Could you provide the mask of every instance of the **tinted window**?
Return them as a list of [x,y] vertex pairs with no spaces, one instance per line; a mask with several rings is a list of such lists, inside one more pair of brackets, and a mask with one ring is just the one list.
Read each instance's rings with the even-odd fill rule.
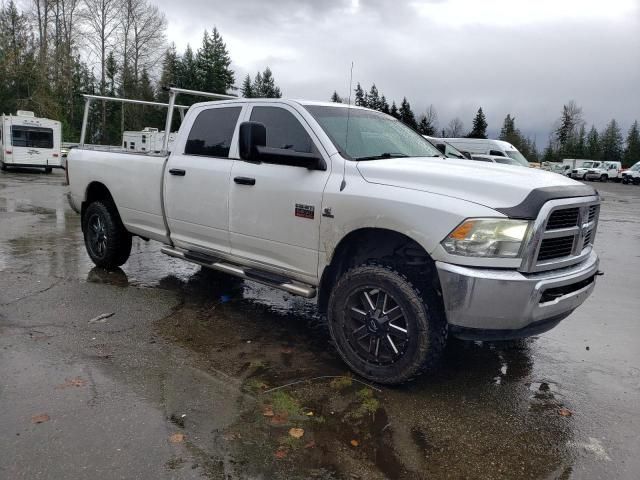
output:
[[495,156],[500,156],[504,157],[506,155],[502,152],[497,150],[490,150],[489,154]]
[[12,126],[11,130],[12,134],[12,142],[14,147],[45,148],[49,149],[53,148],[53,130],[49,128],[20,126]]
[[190,132],[185,148],[185,154],[209,156],[227,158],[229,154],[233,135],[242,106],[235,107],[215,108],[202,111],[197,117]]
[[268,147],[288,149],[295,151],[309,153],[314,152],[313,142],[310,137],[297,119],[288,111],[282,108],[276,107],[255,107],[252,109],[251,120],[262,123],[266,126],[267,134],[267,138],[266,142]]

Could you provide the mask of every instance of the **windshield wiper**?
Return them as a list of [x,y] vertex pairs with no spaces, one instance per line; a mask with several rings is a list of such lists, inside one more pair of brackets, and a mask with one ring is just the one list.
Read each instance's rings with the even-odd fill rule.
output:
[[400,158],[407,157],[409,156],[401,153],[390,153],[386,152],[388,153],[384,153],[377,155],[371,156],[359,157],[355,158],[356,161],[371,160],[385,159],[396,158]]

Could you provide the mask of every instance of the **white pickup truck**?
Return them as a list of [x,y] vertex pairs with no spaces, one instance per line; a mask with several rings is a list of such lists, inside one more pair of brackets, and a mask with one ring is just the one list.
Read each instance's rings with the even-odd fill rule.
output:
[[593,188],[549,172],[444,158],[431,143],[395,119],[375,111],[333,103],[260,99],[236,99],[195,104],[187,113],[169,155],[118,153],[76,147],[67,158],[71,206],[81,214],[87,252],[96,265],[110,269],[127,262],[133,235],[163,243],[162,253],[309,298],[317,297],[319,311],[327,314],[329,329],[339,354],[351,369],[370,380],[390,384],[404,382],[437,364],[450,334],[467,339],[515,339],[548,331],[583,303],[594,289],[599,260],[592,247],[597,227],[600,200]]

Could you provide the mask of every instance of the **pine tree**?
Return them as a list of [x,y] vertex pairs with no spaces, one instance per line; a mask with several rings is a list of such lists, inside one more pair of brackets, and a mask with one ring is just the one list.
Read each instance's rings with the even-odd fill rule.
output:
[[190,45],[187,45],[185,52],[180,62],[178,70],[179,74],[177,84],[186,89],[198,90],[200,87],[197,76],[197,67],[196,58]]
[[272,72],[268,66],[264,71],[261,76],[261,81],[259,86],[255,86],[254,90],[254,94],[258,97],[265,98],[281,98],[282,94],[280,88],[276,86],[274,78]]
[[432,136],[436,136],[436,129],[433,123],[433,119],[429,116],[425,114],[420,116],[420,120],[418,126],[418,132],[423,135]]
[[607,161],[622,161],[623,149],[623,139],[620,127],[615,119],[612,119],[607,125],[601,136],[602,160]]
[[515,118],[509,114],[508,113],[503,122],[503,125],[500,132],[499,139],[505,141],[512,143],[511,139],[513,139],[518,132],[515,127]]
[[365,98],[365,94],[359,82],[358,81],[356,89],[354,90],[355,94],[355,104],[356,106],[367,107],[367,103]]
[[171,44],[165,53],[162,64],[162,69],[156,95],[159,101],[164,102],[168,101],[168,93],[162,87],[168,87],[174,85],[179,86],[180,66],[180,60],[178,56],[175,44]]
[[586,146],[586,158],[594,160],[601,160],[601,149],[599,133],[593,125],[587,135]]
[[381,112],[386,114],[390,114],[390,108],[388,103],[384,95],[383,94],[380,98],[380,110]]
[[368,108],[375,110],[381,110],[381,106],[378,89],[375,84],[373,84],[368,94],[367,99],[367,104]]
[[214,27],[210,37],[207,31],[204,32],[202,45],[196,55],[196,60],[197,78],[200,90],[216,93],[226,93],[233,86],[235,79],[234,72],[230,69],[231,60],[225,44],[218,30]]
[[342,98],[338,95],[337,91],[334,90],[334,91],[331,97],[331,102],[336,103],[343,103],[343,102]]
[[573,150],[576,158],[584,158],[586,153],[586,135],[585,126],[583,123],[580,127]]
[[583,124],[582,115],[582,110],[573,100],[562,106],[564,107],[559,121],[559,125],[555,131],[555,139],[557,144],[558,154],[563,155],[572,154],[576,143],[577,129]]
[[417,130],[417,122],[414,114],[411,109],[410,104],[405,97],[404,97],[400,108],[398,112],[401,121],[406,125],[412,128]]
[[400,116],[399,111],[396,105],[395,101],[393,101],[392,104],[390,111],[390,115],[397,119],[400,119]]
[[247,74],[243,82],[241,89],[242,96],[246,98],[253,98],[253,87],[251,79],[249,74]]
[[466,137],[472,138],[485,139],[487,138],[487,134],[486,130],[488,125],[483,111],[481,107],[478,110],[473,122],[472,130]]
[[640,132],[639,127],[637,119],[629,129],[626,141],[626,146],[623,159],[625,166],[629,167],[637,162],[640,162]]

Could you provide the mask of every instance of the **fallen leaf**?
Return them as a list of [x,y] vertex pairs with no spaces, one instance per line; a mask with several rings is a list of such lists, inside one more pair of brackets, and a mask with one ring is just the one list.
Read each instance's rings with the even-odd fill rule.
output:
[[354,439],[350,441],[350,444],[354,447],[358,447],[359,445],[359,441]]
[[37,424],[48,422],[50,419],[49,415],[45,413],[41,414],[32,416],[31,421],[32,423]]
[[271,424],[274,425],[281,425],[286,424],[288,420],[288,416],[286,414],[280,415],[281,414],[277,414],[272,417],[271,418]]
[[112,317],[115,313],[116,312],[112,312],[110,313],[104,313],[93,318],[88,321],[89,324],[100,322],[100,323],[104,323],[104,321],[108,318]]
[[184,442],[185,438],[186,438],[185,434],[181,433],[175,433],[171,435],[170,434],[169,441],[172,443],[176,444]]
[[280,448],[275,452],[274,456],[278,459],[282,459],[286,457],[288,452],[286,448]]
[[572,416],[573,412],[572,411],[568,409],[563,407],[558,411],[559,415],[566,417],[568,417]]
[[87,383],[88,382],[80,377],[70,378],[65,379],[65,383],[61,384],[56,387],[58,389],[62,389],[70,387],[81,387],[86,385]]
[[304,445],[304,447],[305,449],[310,448],[314,448],[316,445],[315,441],[311,441]]
[[270,406],[265,406],[263,410],[263,416],[268,417],[272,417],[274,416],[274,412],[272,407]]
[[301,428],[291,428],[289,431],[289,435],[294,438],[298,439],[302,437],[304,434],[304,430]]
[[313,416],[314,414],[314,412],[310,411],[311,412],[307,412],[306,415],[309,416]]

